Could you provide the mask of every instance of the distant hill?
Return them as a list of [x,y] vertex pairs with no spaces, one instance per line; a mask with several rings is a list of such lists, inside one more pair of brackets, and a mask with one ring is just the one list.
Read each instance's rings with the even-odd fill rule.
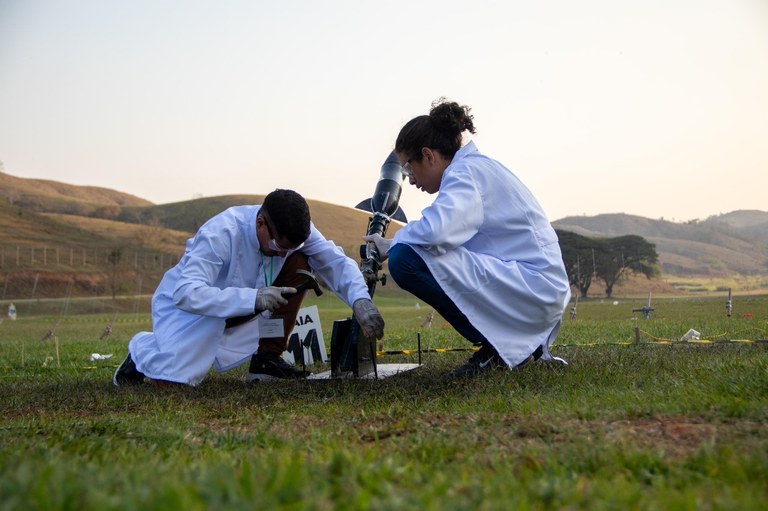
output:
[[[264,200],[265,195],[228,195],[195,199],[181,202],[141,207],[124,207],[116,218],[120,221],[150,225],[157,224],[167,228],[193,233],[208,219],[230,207],[238,205],[259,204]],[[356,247],[361,244],[367,227],[368,213],[311,199],[307,199],[313,221],[320,231],[327,237],[346,250],[349,256],[356,257]],[[388,232],[393,235],[401,226],[393,221]],[[350,254],[349,249],[355,250]]]
[[623,214],[610,214],[568,217],[552,222],[555,227],[591,237],[610,237],[628,234],[636,234],[655,244],[662,269],[665,274],[696,276],[763,275],[768,274],[768,212],[754,211],[735,211],[730,213],[710,217],[706,220],[677,223]]
[[[0,172],[0,274],[10,276],[2,283],[4,296],[29,293],[32,279],[48,282],[51,290],[37,294],[62,295],[64,283],[75,274],[82,279],[80,294],[104,291],[110,272],[115,273],[114,254],[120,252],[125,291],[133,289],[137,278],[143,279],[144,289],[150,289],[183,252],[185,242],[205,220],[231,206],[262,203],[264,195],[236,195],[212,197],[159,205],[131,195],[103,188],[70,185],[53,181],[19,178]],[[623,214],[566,217],[553,222],[554,227],[593,237],[608,237],[630,234],[640,235],[656,245],[662,270],[667,275],[712,277],[742,275],[768,275],[768,211],[735,211],[698,221],[678,223]],[[313,220],[320,230],[355,259],[367,226],[368,214],[354,209],[308,199]],[[401,226],[393,221],[388,234],[394,234]]]
[[[77,186],[49,181],[18,178],[0,172],[0,290],[3,294],[0,298],[29,296],[30,289],[35,289],[36,296],[63,296],[75,274],[75,294],[106,293],[119,263],[123,292],[133,291],[139,278],[144,289],[152,289],[167,268],[176,262],[184,250],[186,240],[209,218],[231,206],[262,203],[264,195],[238,195],[211,197],[160,205],[126,194],[102,188]],[[358,250],[367,227],[368,213],[319,201],[308,199],[313,222],[324,235],[341,247],[352,258],[358,259]],[[387,234],[394,234],[401,226],[393,221]]]
[[744,229],[758,228],[763,230],[763,234],[768,240],[768,212],[756,210],[740,210],[723,214],[716,216],[709,217],[706,222],[726,225],[737,228]]
[[4,198],[9,204],[31,211],[82,215],[89,216],[101,210],[126,206],[150,206],[152,202],[131,195],[104,188],[71,185],[49,180],[18,178],[0,171],[0,198]]
[[25,208],[10,204],[5,200],[0,199],[0,243],[6,246],[26,246],[35,245],[40,246],[51,241],[56,244],[87,245],[94,243],[107,243],[103,237],[91,231],[72,224],[64,224],[43,214]]
[[734,230],[738,231],[740,236],[745,236],[750,239],[762,242],[768,245],[768,212],[753,210],[741,210],[708,218],[705,223],[728,230]]
[[[3,235],[2,243],[22,239],[40,244],[56,242],[57,238],[72,239],[70,231],[74,228],[87,238],[88,231],[95,234],[95,240],[102,238],[110,240],[129,238],[131,244],[140,243],[140,230],[125,228],[126,224],[141,225],[155,229],[160,228],[175,231],[169,238],[177,238],[180,232],[189,237],[209,218],[231,206],[262,203],[264,195],[233,195],[201,198],[181,202],[158,205],[134,196],[103,188],[71,185],[53,181],[19,178],[0,172],[0,199],[5,199],[4,207],[0,211],[6,222],[16,223],[10,236]],[[354,209],[308,199],[313,221],[325,236],[346,249],[358,246],[367,226],[368,214]],[[56,226],[58,221],[66,225],[60,232],[67,232],[66,236],[59,236]],[[393,221],[388,234],[394,234],[400,226]],[[84,221],[83,217],[103,220],[98,223]],[[18,223],[18,218],[28,215],[26,222]],[[183,251],[182,243],[175,251]],[[114,222],[111,229],[107,222]]]

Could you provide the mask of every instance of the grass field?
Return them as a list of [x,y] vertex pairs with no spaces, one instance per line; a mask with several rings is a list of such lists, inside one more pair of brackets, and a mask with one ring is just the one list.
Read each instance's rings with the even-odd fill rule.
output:
[[[255,386],[244,383],[245,368],[210,376],[198,388],[113,388],[110,378],[134,332],[150,328],[145,301],[110,302],[18,303],[19,320],[0,323],[0,510],[63,509],[201,510],[206,509],[434,509],[765,509],[768,505],[768,342],[768,297],[734,297],[734,315],[728,318],[721,298],[654,299],[654,312],[648,320],[632,318],[645,301],[581,301],[574,321],[566,320],[553,353],[569,361],[569,366],[534,364],[519,372],[498,372],[463,381],[446,380],[445,373],[465,360],[470,352],[423,353],[424,367],[383,380],[305,381]],[[423,349],[468,347],[437,317],[430,328],[420,327],[428,308],[409,299],[382,297],[377,300],[387,321],[386,350],[413,349],[420,334]],[[324,295],[309,302],[318,304],[327,344],[332,321],[349,314],[336,299]],[[691,328],[700,331],[703,342],[674,343]],[[416,355],[381,356],[380,362],[416,362]],[[104,327],[114,321],[112,336],[100,341]],[[114,354],[112,359],[91,361],[91,353]],[[55,332],[47,341],[40,341],[50,329]]]

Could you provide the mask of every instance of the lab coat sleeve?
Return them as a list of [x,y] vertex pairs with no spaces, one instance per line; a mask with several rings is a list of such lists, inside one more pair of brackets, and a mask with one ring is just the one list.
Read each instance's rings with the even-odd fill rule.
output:
[[437,255],[463,245],[477,233],[483,221],[483,207],[481,195],[470,172],[465,169],[452,169],[444,175],[437,197],[433,203],[422,211],[422,218],[409,223],[398,231],[394,237],[394,242],[420,246]]
[[301,251],[307,255],[310,267],[314,270],[342,301],[351,307],[356,300],[362,298],[370,298],[368,290],[358,265],[354,260],[346,256],[343,250],[332,241],[326,239],[312,224],[310,236]]
[[224,266],[232,260],[233,242],[226,236],[201,229],[196,236],[191,246],[185,255],[185,263],[173,291],[173,301],[178,308],[195,314],[223,318],[249,314],[254,312],[257,289],[234,287],[219,288],[215,285]]

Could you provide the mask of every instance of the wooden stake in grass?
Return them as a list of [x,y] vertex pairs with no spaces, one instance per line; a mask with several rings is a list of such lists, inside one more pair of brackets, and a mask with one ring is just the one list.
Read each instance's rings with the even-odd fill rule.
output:
[[61,367],[60,363],[60,359],[59,346],[58,336],[54,336],[54,340],[56,355],[57,364],[57,368]]
[[40,340],[40,342],[43,342],[48,340],[52,338],[54,338],[55,334],[56,331],[61,322],[60,318],[52,328],[48,330]]
[[577,309],[579,298],[579,296],[577,295],[573,306],[570,311],[569,321],[573,321],[574,320],[577,314]]
[[43,342],[54,337],[57,329],[67,314],[69,304],[71,297],[72,288],[74,283],[74,279],[69,283],[67,295],[63,307],[62,312],[58,320],[52,328],[47,331],[45,335],[41,338],[41,342]]
[[115,312],[110,323],[106,326],[100,337],[100,340],[103,340],[110,336],[112,332],[114,323],[116,318],[117,312]]
[[137,283],[135,295],[134,310],[134,314],[138,315],[139,303],[141,297],[142,283],[142,279],[141,274],[137,274]]
[[31,315],[32,304],[33,304],[35,294],[38,283],[39,277],[39,273],[37,273],[34,280],[32,292],[30,298],[28,311],[28,315]]

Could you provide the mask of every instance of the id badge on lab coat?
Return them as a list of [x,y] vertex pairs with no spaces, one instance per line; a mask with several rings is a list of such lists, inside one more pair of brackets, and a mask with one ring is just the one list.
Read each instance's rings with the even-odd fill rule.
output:
[[285,337],[284,330],[284,323],[282,318],[266,318],[261,316],[258,318],[259,338],[263,339],[280,338]]

